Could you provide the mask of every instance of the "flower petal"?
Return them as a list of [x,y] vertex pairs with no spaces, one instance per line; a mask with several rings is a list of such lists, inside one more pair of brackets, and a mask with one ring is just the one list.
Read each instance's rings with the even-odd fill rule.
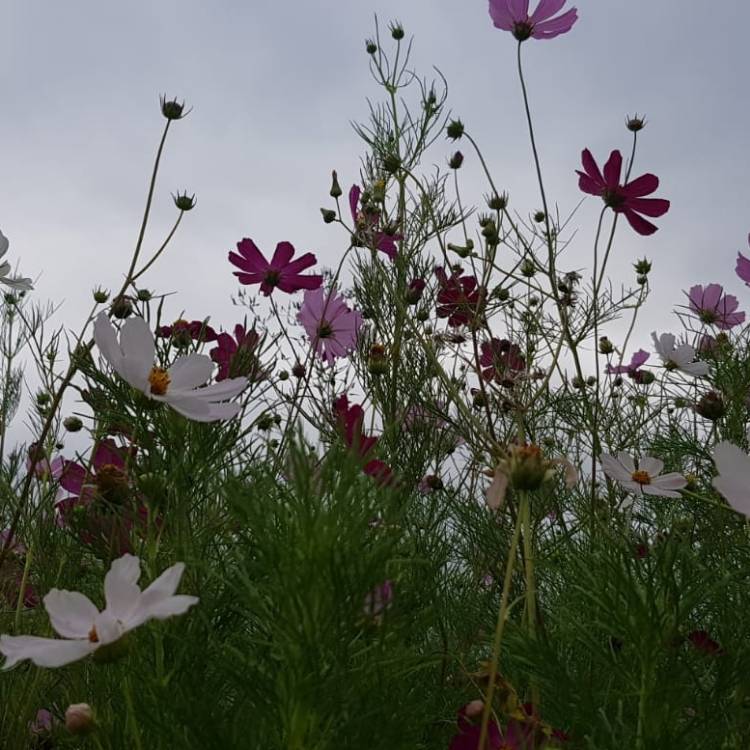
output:
[[632,472],[627,470],[616,458],[603,452],[599,457],[604,473],[611,478],[619,482],[627,481],[631,480],[631,476]]
[[49,616],[51,624],[57,633],[65,638],[87,638],[98,612],[97,607],[84,595],[78,592],[57,589],[53,589],[44,597],[43,602]]
[[168,371],[170,382],[168,393],[172,390],[190,390],[202,385],[210,378],[214,368],[214,364],[209,356],[194,353],[184,356],[178,357]]
[[105,577],[104,586],[107,609],[116,618],[124,621],[136,605],[141,592],[137,582],[141,571],[139,558],[127,554],[113,562],[110,569]]
[[611,153],[609,158],[604,167],[604,180],[608,188],[612,189],[618,187],[621,173],[622,163],[622,156],[620,150],[613,150]]
[[29,658],[38,667],[58,667],[78,660],[95,651],[98,645],[88,640],[73,640],[53,639],[30,636],[15,636],[1,635],[0,640],[0,652],[7,658],[3,669],[9,669],[19,662]]
[[639,460],[638,465],[639,470],[647,472],[653,479],[660,474],[664,467],[664,462],[657,458],[648,456],[644,456]]
[[564,5],[567,0],[540,0],[534,12],[530,18],[530,22],[534,25],[540,22],[548,19],[555,15]]

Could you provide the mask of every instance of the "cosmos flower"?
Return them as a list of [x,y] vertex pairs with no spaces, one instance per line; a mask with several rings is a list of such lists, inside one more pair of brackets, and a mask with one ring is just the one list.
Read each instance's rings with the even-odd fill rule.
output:
[[435,272],[441,287],[437,297],[437,315],[441,318],[448,318],[447,322],[450,327],[457,327],[468,324],[475,319],[479,309],[482,289],[474,276],[461,276],[461,272],[452,274],[449,278],[443,268],[437,268]]
[[248,381],[243,377],[230,379],[220,383],[199,387],[209,379],[213,370],[213,364],[208,356],[195,353],[179,357],[168,370],[155,365],[155,348],[154,339],[148,326],[142,318],[129,318],[122,326],[118,343],[117,334],[106,314],[102,311],[96,319],[94,327],[94,340],[105,359],[124,380],[153,400],[165,402],[182,415],[193,420],[204,422],[228,419],[236,415],[241,407],[236,403],[228,403],[229,399],[236,397],[247,385]]
[[[32,279],[20,277],[13,277],[9,276],[11,268],[10,263],[6,261],[0,264],[0,284],[3,284],[12,289],[19,291],[29,291],[33,289]],[[9,240],[0,231],[0,260],[6,254],[9,248]]]
[[704,630],[694,630],[688,634],[687,639],[694,648],[710,656],[721,656],[726,653],[719,643],[713,639],[708,631]]
[[734,510],[750,518],[750,458],[745,452],[735,445],[727,441],[722,441],[716,445],[713,451],[713,458],[718,474],[713,480],[712,485],[727,501]]
[[323,277],[319,275],[304,276],[301,272],[313,266],[317,262],[315,254],[307,253],[292,261],[295,251],[290,242],[279,242],[271,260],[267,261],[253,241],[244,237],[237,245],[238,253],[230,252],[227,259],[241,270],[233,273],[243,285],[260,284],[260,292],[269,297],[275,288],[287,293],[293,293],[302,289],[317,289],[322,283]]
[[[750,287],[750,260],[739,251],[738,254],[735,271],[738,277],[744,281]],[[750,246],[750,233],[748,236],[748,243]]]
[[113,562],[104,580],[106,607],[102,612],[82,593],[53,589],[43,599],[53,628],[62,638],[46,638],[31,636],[0,636],[0,651],[6,658],[4,669],[8,669],[27,658],[39,667],[59,667],[85,657],[100,648],[116,642],[128,632],[152,619],[162,620],[172,616],[182,614],[198,602],[198,597],[175,594],[184,570],[184,563],[178,563],[167,569],[142,592],[137,583],[140,573],[140,558],[127,554]]
[[489,342],[482,342],[480,362],[483,378],[488,381],[494,380],[507,385],[512,385],[517,374],[525,369],[526,364],[519,347],[505,339],[492,338]]
[[615,366],[608,364],[606,370],[607,374],[626,374],[632,379],[639,383],[642,378],[642,372],[640,369],[650,357],[650,354],[644,350],[641,349],[634,353],[629,364],[625,365],[619,365]]
[[618,482],[623,488],[637,496],[648,495],[675,498],[681,497],[677,491],[687,486],[687,481],[684,476],[676,472],[661,475],[664,465],[663,461],[657,458],[645,456],[640,459],[637,468],[632,457],[624,452],[619,452],[616,457],[604,453],[600,454],[600,461],[605,474],[612,479]]
[[670,333],[665,333],[658,336],[656,332],[651,333],[655,348],[668,370],[679,370],[693,376],[700,377],[707,375],[710,369],[709,364],[705,362],[695,361],[696,350],[686,342],[677,346],[675,336]]
[[174,344],[181,348],[187,348],[191,341],[208,342],[216,341],[217,337],[216,331],[205,321],[194,320],[189,322],[183,319],[178,319],[172,325],[160,326],[156,332],[158,337],[171,338]]
[[657,227],[641,216],[660,217],[669,210],[670,202],[663,199],[645,198],[658,189],[659,179],[653,174],[645,174],[621,186],[622,156],[618,150],[612,151],[602,173],[589,150],[585,149],[582,154],[583,171],[578,170],[579,180],[579,188],[584,192],[601,197],[607,206],[611,208],[617,213],[623,213],[634,230],[641,235],[650,235],[657,231]]
[[577,20],[577,9],[573,7],[561,15],[554,17],[562,8],[567,0],[540,0],[535,11],[529,16],[529,0],[489,0],[489,12],[495,27],[507,31],[511,31],[518,41],[524,41],[531,37],[537,39],[550,39],[569,31]]
[[209,351],[211,359],[220,366],[215,380],[221,381],[231,377],[246,376],[253,381],[261,379],[263,375],[256,351],[261,339],[260,335],[253,329],[249,331],[240,323],[234,326],[234,336],[224,332],[218,334],[216,341],[217,346]]
[[[458,732],[452,739],[449,750],[478,750],[481,733],[481,718],[484,707],[482,700],[475,700],[465,705],[459,710],[457,722],[458,726]],[[501,750],[503,746],[503,739],[498,725],[494,718],[490,715],[487,737],[487,750]]]
[[357,241],[365,245],[371,245],[389,257],[392,261],[396,259],[397,255],[396,241],[403,239],[402,235],[390,235],[378,230],[379,212],[373,212],[360,205],[361,188],[353,184],[349,192],[349,201],[350,209],[355,228],[355,234]]
[[305,292],[303,304],[298,314],[298,320],[305,329],[316,353],[330,365],[338,357],[345,357],[350,349],[355,346],[362,323],[362,316],[358,311],[350,309],[346,304],[343,297],[337,296],[335,290],[325,293],[323,288]]
[[723,288],[720,284],[713,283],[705,286],[695,285],[689,290],[689,306],[702,322],[709,325],[714,325],[721,330],[727,330],[744,322],[746,315],[744,311],[736,312],[739,303],[736,297],[732,295],[725,295]]
[[390,607],[394,597],[394,588],[392,580],[385,580],[384,582],[376,586],[366,595],[363,609],[365,616],[378,622],[382,620],[383,613]]

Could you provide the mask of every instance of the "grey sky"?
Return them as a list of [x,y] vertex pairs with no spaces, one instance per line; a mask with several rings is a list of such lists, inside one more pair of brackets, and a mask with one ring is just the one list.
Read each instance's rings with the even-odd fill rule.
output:
[[[492,27],[485,1],[408,0],[275,2],[133,0],[129,2],[6,0],[0,25],[0,78],[3,106],[0,122],[0,228],[11,240],[11,261],[20,260],[24,275],[41,275],[38,297],[64,303],[58,320],[75,328],[89,307],[92,286],[117,286],[134,245],[150,167],[162,125],[157,99],[160,92],[185,98],[195,111],[174,127],[157,191],[150,242],[157,245],[175,215],[169,191],[196,191],[198,203],[166,256],[146,279],[149,289],[179,292],[167,309],[168,318],[185,309],[189,318],[210,315],[217,326],[236,322],[228,297],[237,289],[225,254],[245,235],[269,251],[283,238],[332,266],[346,246],[346,236],[322,224],[317,208],[328,203],[329,170],[337,168],[345,186],[354,182],[362,149],[348,122],[366,116],[365,96],[378,96],[369,74],[363,40],[372,34],[374,11],[384,24],[395,15],[415,37],[414,66],[426,76],[435,63],[449,79],[451,106],[483,146],[497,183],[510,191],[514,207],[526,213],[538,207],[514,60],[515,40]],[[586,145],[602,161],[612,148],[629,149],[624,115],[638,111],[648,118],[633,174],[652,170],[662,181],[657,195],[673,202],[655,237],[639,238],[622,222],[612,273],[630,281],[632,260],[646,253],[655,263],[648,321],[660,321],[692,282],[722,281],[750,307],[750,292],[733,275],[734,258],[750,228],[746,182],[750,145],[747,123],[750,7],[744,0],[716,0],[710,7],[690,0],[577,0],[580,20],[571,33],[550,41],[528,41],[523,50],[549,193],[565,214],[580,198],[574,173]],[[580,212],[573,266],[588,259],[599,203],[591,198]],[[475,204],[486,190],[468,148],[461,145],[466,157],[464,199]],[[452,148],[442,140],[432,152],[432,161],[443,163]],[[648,344],[649,325],[645,322],[633,344]]]

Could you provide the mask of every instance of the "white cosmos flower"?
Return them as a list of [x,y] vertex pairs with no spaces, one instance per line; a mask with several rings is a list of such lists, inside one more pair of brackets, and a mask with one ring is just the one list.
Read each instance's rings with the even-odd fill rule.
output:
[[685,477],[675,472],[661,475],[664,465],[663,461],[657,458],[645,456],[640,459],[637,469],[633,458],[625,452],[619,452],[616,458],[608,454],[603,453],[599,456],[605,475],[618,482],[623,488],[636,495],[649,495],[678,498],[681,496],[676,490],[684,488],[687,484]]
[[106,313],[101,312],[94,323],[94,341],[105,358],[119,375],[132,386],[154,400],[165,402],[182,415],[196,421],[207,422],[232,418],[240,411],[240,404],[226,402],[239,394],[248,384],[247,377],[237,377],[203,387],[199,387],[209,379],[215,366],[208,356],[195,353],[179,357],[167,371],[155,365],[155,347],[154,338],[148,325],[142,318],[129,318],[122,326],[118,343],[117,334]]
[[[29,291],[33,289],[32,281],[28,278],[18,277],[8,277],[11,267],[8,261],[0,263],[0,284],[4,284],[9,287],[21,291]],[[7,253],[9,246],[9,240],[0,231],[0,259]]]
[[668,369],[678,369],[687,374],[698,377],[706,376],[709,371],[709,364],[705,362],[695,361],[696,349],[685,342],[677,346],[675,336],[670,333],[663,333],[659,337],[655,331],[651,333],[656,351]]
[[713,453],[714,462],[719,474],[713,480],[713,486],[728,502],[734,510],[750,518],[750,457],[737,446],[727,441],[723,441],[715,446]]
[[30,636],[0,635],[0,652],[7,658],[3,669],[9,669],[22,660],[29,659],[39,667],[58,667],[83,658],[102,647],[115,642],[131,630],[152,619],[163,619],[184,613],[199,600],[196,596],[174,595],[184,571],[184,563],[178,563],[167,569],[142,592],[137,584],[140,573],[140,560],[128,553],[113,562],[104,580],[106,607],[102,612],[82,593],[53,589],[43,599],[53,629],[63,638],[59,639]]

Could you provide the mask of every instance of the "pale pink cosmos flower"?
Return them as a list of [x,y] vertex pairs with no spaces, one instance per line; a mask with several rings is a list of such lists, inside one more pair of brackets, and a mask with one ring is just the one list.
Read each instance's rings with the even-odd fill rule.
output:
[[565,5],[566,0],[540,0],[534,12],[529,15],[529,0],[489,0],[489,12],[495,27],[506,31],[510,31],[518,41],[524,41],[531,37],[538,39],[550,39],[569,31],[577,20],[577,9],[573,7],[561,15],[554,17]]
[[666,368],[670,370],[679,370],[689,375],[700,377],[707,375],[710,369],[709,364],[705,362],[695,361],[696,349],[685,342],[677,346],[675,336],[670,333],[664,333],[658,336],[656,332],[651,332],[655,348],[664,363]]
[[337,357],[344,357],[355,346],[362,323],[362,316],[358,311],[350,309],[346,304],[343,297],[337,296],[335,289],[327,293],[320,288],[305,292],[303,304],[298,314],[298,320],[305,329],[317,355],[331,365]]
[[731,442],[723,441],[716,445],[713,452],[714,463],[719,473],[713,480],[713,486],[728,502],[734,510],[750,518],[750,457],[742,450]]
[[689,291],[689,307],[699,318],[703,323],[714,325],[720,329],[727,330],[744,322],[746,315],[744,311],[736,312],[739,303],[736,297],[732,295],[725,295],[723,288],[720,284],[713,283],[705,286],[695,285]]
[[650,357],[650,354],[644,350],[640,349],[633,354],[630,363],[626,365],[615,365],[608,364],[606,370],[607,374],[626,374],[637,382],[641,382],[642,374],[641,368]]
[[[750,286],[750,260],[739,251],[738,254],[735,271],[738,277],[744,281],[745,281],[746,285]],[[748,243],[750,246],[750,235],[748,235]]]
[[633,458],[625,452],[619,452],[616,457],[605,453],[600,454],[600,461],[605,474],[612,479],[618,482],[623,488],[637,496],[647,495],[677,498],[681,497],[677,490],[684,488],[687,484],[685,477],[676,472],[661,475],[664,465],[663,461],[657,458],[645,456],[640,459],[637,468]]

